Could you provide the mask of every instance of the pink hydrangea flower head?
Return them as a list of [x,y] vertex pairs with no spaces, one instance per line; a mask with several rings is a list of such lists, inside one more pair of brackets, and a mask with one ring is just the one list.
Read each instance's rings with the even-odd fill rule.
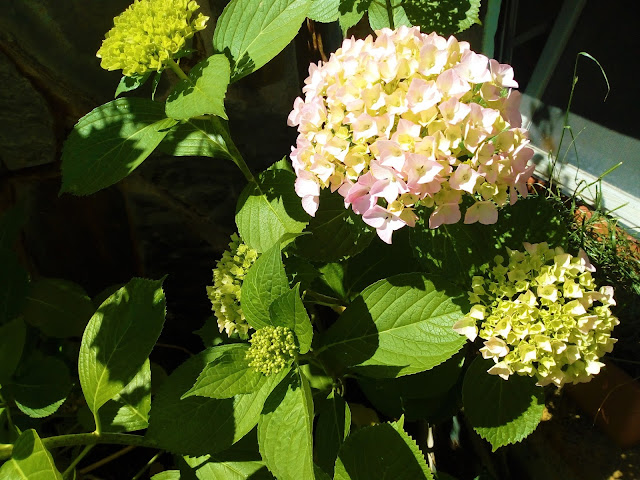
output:
[[[415,226],[419,206],[430,207],[429,228],[460,222],[496,223],[499,208],[527,193],[527,181],[534,168],[528,164],[533,152],[527,148],[527,134],[520,128],[519,95],[512,68],[472,51],[468,43],[421,32],[418,27],[402,27],[395,30],[383,29],[364,39],[348,38],[328,60],[310,66],[302,97],[296,99],[286,123],[297,128],[299,135],[290,157],[297,177],[295,188],[308,214],[316,215],[320,190],[326,188],[341,195],[347,208],[351,208],[387,242],[391,242],[393,232],[405,226]],[[470,208],[463,207],[462,196],[473,196]]]

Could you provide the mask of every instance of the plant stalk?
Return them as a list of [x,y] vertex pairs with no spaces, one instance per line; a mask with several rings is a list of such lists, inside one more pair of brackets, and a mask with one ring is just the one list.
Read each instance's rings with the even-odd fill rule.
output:
[[63,473],[62,475],[64,479],[68,478],[73,471],[77,465],[89,452],[95,445],[91,444],[90,445],[86,445],[80,453],[71,463]]
[[182,69],[179,66],[173,59],[169,58],[166,63],[171,69],[181,80],[185,80],[189,81],[189,79]]
[[[122,433],[103,433],[99,434],[94,433],[72,434],[43,438],[42,443],[48,449],[70,446],[106,444],[140,446],[154,448],[158,448],[158,445],[142,436]],[[13,444],[0,444],[0,461],[10,458],[13,450]]]

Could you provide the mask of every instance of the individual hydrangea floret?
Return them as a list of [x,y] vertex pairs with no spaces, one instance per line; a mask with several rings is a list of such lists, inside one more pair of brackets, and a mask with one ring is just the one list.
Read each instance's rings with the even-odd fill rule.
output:
[[492,359],[496,364],[487,371],[506,379],[513,374],[535,377],[539,386],[554,384],[559,387],[567,383],[587,382],[605,365],[598,360],[606,353],[610,353],[617,339],[611,338],[612,329],[620,323],[609,308],[615,304],[612,287],[605,286],[598,289],[592,275],[595,269],[583,251],[576,257],[564,252],[561,247],[550,248],[547,243],[534,244],[524,243],[525,251],[507,250],[509,257],[495,256],[495,265],[483,276],[474,276],[469,297],[473,305],[469,313],[454,325],[453,329],[474,341],[478,336],[484,340],[484,346],[479,350],[485,359]]
[[196,32],[205,28],[208,18],[200,13],[196,16],[195,12],[200,6],[193,0],[136,0],[123,13],[114,18],[114,27],[107,33],[101,46],[97,53],[97,57],[102,59],[101,67],[107,70],[115,70],[122,69],[125,76],[142,75],[150,71],[161,71],[169,59],[173,59],[179,51],[185,47],[186,40],[192,37]]
[[534,152],[527,145],[527,132],[521,128],[520,99],[512,68],[472,51],[468,43],[421,32],[418,27],[401,27],[397,30],[383,29],[363,40],[347,39],[326,63],[311,64],[304,89],[304,98],[297,98],[287,123],[298,128],[299,136],[290,156],[297,176],[295,188],[305,210],[313,216],[318,208],[320,190],[326,188],[339,192],[350,207],[389,244],[394,231],[407,225],[414,226],[417,219],[414,209],[418,204],[433,208],[429,221],[430,229],[462,220],[461,202],[468,195],[476,201],[464,212],[464,222],[490,224],[497,222],[498,207],[516,201],[518,193],[527,197],[527,180],[535,167],[527,165]]
[[234,233],[229,244],[229,250],[225,251],[213,271],[214,286],[207,286],[207,293],[212,305],[212,309],[217,319],[220,332],[225,331],[229,335],[237,332],[241,338],[247,338],[249,327],[241,308],[241,289],[244,278],[248,270],[258,257],[258,252],[242,242],[238,235]]
[[278,326],[266,326],[254,332],[250,340],[251,345],[245,357],[250,360],[249,366],[268,376],[279,372],[292,362],[295,356],[296,348],[293,332],[289,328]]

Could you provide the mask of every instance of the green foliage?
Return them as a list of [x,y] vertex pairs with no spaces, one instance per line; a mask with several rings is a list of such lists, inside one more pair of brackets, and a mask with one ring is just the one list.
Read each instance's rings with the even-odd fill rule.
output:
[[21,358],[25,342],[26,332],[26,327],[22,319],[17,318],[4,325],[0,326],[0,385],[6,384],[15,371]]
[[152,476],[150,480],[181,480],[181,474],[179,470],[167,470],[162,472],[161,472]]
[[147,359],[158,338],[164,322],[165,312],[165,297],[161,287],[163,280],[156,281],[134,278],[111,296],[100,306],[89,322],[84,333],[80,350],[78,368],[82,389],[89,408],[96,415],[100,407],[119,393],[136,375]]
[[253,328],[257,329],[269,325],[275,325],[272,320],[269,309],[274,300],[289,291],[288,282],[281,256],[280,244],[274,244],[269,250],[262,254],[250,268],[243,282],[241,290],[241,305],[247,321]]
[[265,401],[271,392],[286,375],[287,370],[269,377],[263,377],[262,382],[253,393],[238,395],[232,398],[216,399],[194,396],[182,398],[186,392],[192,388],[203,369],[234,345],[225,345],[208,349],[189,359],[175,370],[167,379],[153,398],[150,415],[149,428],[145,438],[155,442],[159,447],[174,453],[195,456],[215,453],[224,450],[242,438],[256,426]]
[[142,86],[150,77],[153,72],[148,72],[142,75],[135,75],[129,76],[123,75],[116,89],[114,96],[115,99],[121,94],[127,92],[132,91]]
[[224,107],[224,100],[230,78],[230,67],[228,59],[223,55],[213,55],[199,63],[191,70],[187,79],[179,81],[170,94],[166,103],[166,115],[177,120],[185,120],[202,115],[211,114],[227,119]]
[[299,197],[295,194],[294,187],[295,175],[289,171],[276,164],[258,176],[257,180],[249,182],[239,197],[236,213],[236,222],[240,235],[245,243],[259,252],[264,252],[280,241],[288,234],[298,234],[304,230],[309,218],[302,208]]
[[33,418],[39,418],[46,417],[55,413],[65,400],[72,387],[72,383],[69,371],[65,363],[56,357],[45,356],[37,352],[26,363],[19,373],[15,377],[12,384],[7,385],[18,408],[27,415]]
[[15,318],[21,311],[29,288],[29,281],[27,273],[20,264],[15,254],[11,251],[5,248],[0,247],[0,279],[0,325]]
[[206,119],[191,119],[183,121],[170,131],[160,144],[159,149],[168,154],[175,156],[201,156],[225,159],[236,161],[236,151],[230,136],[227,123],[216,117]]
[[423,479],[432,480],[433,478],[424,460],[413,440],[400,427],[385,423],[360,429],[348,436],[340,451],[335,466],[335,473],[334,480],[368,480],[380,477],[382,471],[386,477],[396,480],[414,480]]
[[340,449],[345,439],[349,435],[351,427],[351,412],[349,407],[344,398],[335,392],[331,392],[327,399],[322,404],[318,410],[318,418],[315,431],[315,455],[317,464],[327,473],[333,476],[335,463]]
[[465,375],[463,387],[463,401],[465,414],[470,424],[478,434],[492,445],[494,451],[502,446],[518,442],[526,437],[535,430],[541,419],[544,408],[544,397],[542,389],[534,385],[534,381],[528,377],[513,375],[506,381],[495,375],[485,372],[493,365],[492,361],[477,357],[472,363]]
[[344,367],[350,367],[363,375],[379,378],[391,378],[427,370],[443,362],[458,352],[466,340],[452,330],[452,326],[468,309],[464,292],[437,277],[418,274],[402,274],[378,281],[364,290],[348,307],[338,320],[323,336],[324,354],[332,362]]
[[268,471],[266,467],[262,461],[255,460],[237,461],[217,461],[214,456],[193,457],[184,457],[188,464],[193,469],[198,480],[273,480],[274,478]]
[[238,394],[245,394],[254,392],[263,382],[263,375],[249,366],[249,360],[245,357],[249,347],[245,344],[230,345],[222,354],[207,365],[200,374],[196,382],[191,389],[184,394],[182,398],[195,395],[209,398],[220,399],[230,398]]
[[352,209],[345,208],[343,196],[331,193],[327,190],[322,190],[320,197],[319,208],[315,216],[310,219],[308,225],[304,231],[311,234],[298,237],[295,242],[297,253],[314,261],[333,261],[354,255],[362,251],[371,241],[375,235],[375,231],[366,225],[362,220],[361,216],[356,214]]
[[93,303],[83,288],[73,282],[60,279],[51,279],[43,278],[31,283],[23,312],[24,320],[31,325],[36,327],[47,336],[57,338],[78,337],[82,335],[85,327],[95,311]]
[[120,98],[98,107],[80,119],[65,142],[62,155],[62,185],[60,193],[68,192],[77,195],[88,195],[110,186],[128,175],[144,161],[159,144],[176,121],[165,116],[163,104],[138,98]]
[[310,350],[313,334],[313,329],[308,315],[300,297],[300,285],[298,284],[292,289],[273,300],[269,308],[269,312],[271,321],[274,326],[282,326],[293,330],[297,341],[299,351],[302,355],[306,353]]
[[481,23],[479,18],[480,0],[405,0],[402,3],[409,21],[414,25],[419,25],[422,32],[430,32],[434,31],[441,35],[448,36],[465,30],[471,27],[472,25]]
[[147,359],[131,381],[112,399],[107,402],[100,408],[99,413],[101,423],[103,431],[108,432],[127,432],[145,429],[148,427],[148,421],[151,402],[151,369],[149,360]]
[[[369,22],[372,29],[377,30],[384,28],[398,28],[401,26],[412,26],[402,5],[405,3],[400,0],[377,0],[372,2],[368,11]],[[389,13],[389,7],[391,7],[391,16]],[[393,23],[390,22],[392,18]],[[422,30],[426,32],[428,30]]]
[[346,36],[347,30],[358,23],[365,13],[370,7],[372,0],[341,0],[339,7],[339,24],[344,35]]
[[218,52],[227,54],[232,61],[231,82],[236,81],[258,69],[274,57],[288,44],[293,40],[306,16],[310,6],[311,0],[266,0],[259,2],[248,0],[232,0],[226,7],[218,19],[213,41],[214,49]]
[[62,480],[63,477],[57,469],[51,455],[44,446],[41,440],[35,430],[30,429],[23,432],[15,443],[12,456],[0,469],[0,477],[4,480]]
[[312,0],[308,14],[307,14],[309,18],[317,22],[328,23],[338,20],[339,14],[340,0]]
[[266,401],[258,423],[258,440],[262,457],[270,471],[280,480],[314,479],[313,466],[312,430],[314,414],[311,392],[306,377],[294,369],[273,391]]

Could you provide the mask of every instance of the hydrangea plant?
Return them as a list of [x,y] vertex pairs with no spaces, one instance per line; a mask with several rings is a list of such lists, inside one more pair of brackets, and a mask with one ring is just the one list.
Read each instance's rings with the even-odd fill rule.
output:
[[[594,269],[584,254],[569,251],[562,225],[543,197],[527,197],[531,153],[518,111],[519,96],[512,68],[473,51],[468,43],[410,26],[417,4],[387,2],[388,10],[374,2],[357,11],[325,12],[332,6],[322,0],[231,0],[215,23],[212,54],[186,72],[174,61],[186,53],[188,39],[204,29],[206,20],[193,0],[137,0],[117,19],[98,53],[106,70],[122,69],[124,75],[115,95],[136,89],[151,71],[160,74],[168,67],[178,76],[165,102],[128,96],[104,104],[80,119],[63,147],[61,193],[88,195],[112,185],[133,172],[157,148],[176,156],[202,156],[235,162],[248,182],[238,199],[235,219],[238,232],[215,265],[212,285],[205,288],[216,317],[199,330],[206,347],[174,370],[158,387],[149,356],[161,333],[167,308],[161,280],[135,279],[92,300],[78,285],[30,280],[16,258],[0,248],[0,285],[11,285],[10,306],[0,309],[0,421],[1,478],[71,478],[78,464],[97,443],[144,446],[175,455],[177,468],[152,477],[158,480],[195,476],[200,480],[239,476],[285,480],[368,480],[381,478],[434,480],[424,453],[406,431],[461,415],[494,449],[522,440],[538,426],[544,407],[543,385],[585,382],[602,368],[601,357],[613,347],[614,303],[612,287],[596,287]],[[291,42],[307,16],[338,19],[345,28],[366,11],[377,32],[363,39],[348,38],[326,63],[311,64],[302,97],[296,99],[287,123],[298,128],[298,141],[290,156],[255,175],[232,140],[224,103],[227,86],[263,66]],[[22,355],[39,341],[26,342],[27,331],[39,328],[43,336],[79,336],[63,317],[57,330],[35,315],[42,304],[56,306],[46,313],[48,322],[68,305],[85,313],[75,382],[61,356],[39,355],[22,365]],[[37,419],[54,415],[68,397],[86,400],[78,420],[88,432],[40,438],[35,429],[15,427],[12,411]],[[49,450],[78,444],[85,446],[60,474]],[[477,1],[463,11],[477,16]],[[460,28],[443,24],[442,31]]]

